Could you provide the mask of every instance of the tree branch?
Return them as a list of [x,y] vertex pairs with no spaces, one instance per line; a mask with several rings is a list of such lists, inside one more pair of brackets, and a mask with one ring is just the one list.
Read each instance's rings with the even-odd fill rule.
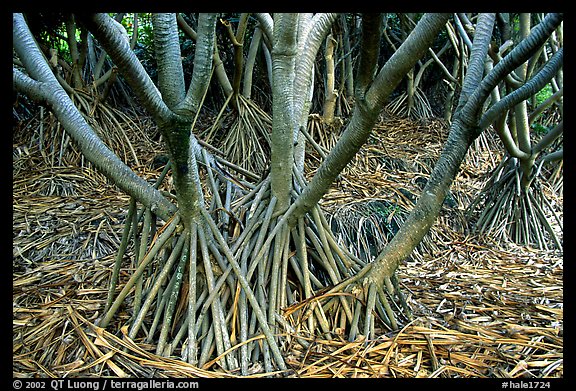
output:
[[507,114],[503,113],[495,122],[494,127],[505,148],[510,155],[521,160],[526,160],[530,158],[531,154],[523,151],[520,149],[514,140],[506,123]]
[[[382,68],[366,93],[364,99],[358,99],[355,105],[354,112],[350,121],[338,142],[323,162],[312,179],[295,202],[290,214],[287,218],[291,226],[303,215],[313,208],[325,193],[342,170],[350,161],[366,141],[386,100],[405,75],[425,52],[432,43],[436,35],[445,24],[449,16],[448,14],[425,14],[409,36]],[[372,69],[373,65],[366,64],[367,68]],[[377,61],[377,58],[372,56],[372,61]]]
[[542,22],[533,28],[529,36],[523,40],[505,57],[499,63],[495,65],[492,71],[482,80],[472,96],[469,97],[466,103],[467,107],[463,108],[463,112],[466,112],[471,122],[468,126],[475,126],[475,116],[480,115],[477,111],[474,115],[474,112],[480,108],[491,92],[510,72],[529,59],[548,38],[555,29],[562,21],[562,14],[548,14]]
[[533,148],[533,154],[536,154],[542,151],[554,142],[563,132],[563,121],[561,121],[540,140]]
[[521,87],[508,95],[492,106],[483,116],[480,122],[479,127],[480,131],[488,127],[500,115],[520,102],[525,100],[539,91],[551,80],[562,66],[563,62],[563,48],[560,48],[550,59],[539,72]]
[[366,94],[365,100],[371,110],[379,109],[384,106],[389,96],[407,73],[414,65],[426,52],[431,45],[438,32],[447,22],[449,14],[427,14],[423,16],[407,38],[381,69],[374,80],[370,89]]
[[456,13],[454,20],[459,34],[468,48],[472,50],[473,46],[472,42],[461,21],[462,14],[461,13],[457,14]]
[[260,25],[260,29],[264,32],[265,41],[267,41],[267,47],[271,48],[270,44],[271,44],[273,40],[274,22],[270,14],[266,13],[254,13],[253,15],[258,21]]
[[529,123],[532,123],[536,117],[549,107],[554,103],[560,100],[563,96],[563,87],[560,88],[560,89],[543,102],[530,113],[528,120]]
[[547,154],[543,159],[544,162],[551,162],[561,160],[563,159],[563,149],[561,149],[561,150]]
[[[476,112],[472,110],[463,110],[463,106],[467,103],[469,98],[476,90],[484,74],[485,62],[490,44],[491,37],[495,20],[495,14],[481,14],[478,19],[474,41],[470,55],[469,65],[466,73],[466,77],[463,84],[456,112],[461,111],[461,115],[472,118]],[[474,106],[474,110],[478,110],[482,107],[480,102],[476,102],[476,106]]]
[[120,34],[116,26],[116,22],[106,14],[95,14],[82,17],[83,22],[98,40],[103,47],[122,73],[124,77],[142,104],[146,109],[155,119],[157,123],[165,121],[173,115],[173,114],[163,100],[158,90],[142,65],[130,48],[129,42]]
[[448,41],[440,51],[436,54],[430,47],[428,50],[431,56],[431,57],[419,70],[417,74],[414,79],[414,86],[418,87],[421,79],[424,73],[424,70],[434,61],[440,68],[449,82],[453,83],[458,84],[458,80],[454,78],[450,72],[438,57],[438,56],[442,55],[450,46],[452,44]]
[[296,67],[294,82],[295,104],[295,112],[298,118],[307,118],[308,114],[303,112],[306,103],[308,99],[308,93],[310,90],[313,78],[309,77],[313,72],[314,62],[321,45],[324,40],[337,16],[337,14],[316,14],[309,23],[311,23],[304,38]]
[[200,107],[200,103],[209,85],[212,71],[212,61],[215,44],[215,38],[216,14],[210,14],[202,13],[199,15],[198,28],[198,37],[196,41],[196,50],[194,60],[194,67],[191,82],[184,101],[178,107],[176,112],[196,113]]
[[377,70],[380,44],[382,31],[382,22],[383,18],[382,14],[363,14],[362,23],[362,42],[360,50],[360,60],[356,78],[356,90],[355,92],[357,99],[363,99],[371,84],[374,79]]
[[[102,173],[113,181],[115,185],[149,208],[157,215],[166,221],[176,212],[177,208],[171,203],[156,189],[143,179],[137,175],[103,143],[76,108],[66,93],[56,81],[49,82],[35,81],[14,68],[13,77],[13,83],[17,90],[37,101],[43,102],[49,106],[67,132],[79,147],[85,158],[93,164]],[[28,52],[28,55],[33,56],[33,52]]]
[[[214,47],[214,55],[213,59],[214,67],[214,72],[220,84],[224,91],[226,97],[230,96],[233,92],[233,88],[224,68],[224,64],[219,55],[218,49],[216,45]],[[182,15],[179,12],[177,15],[177,21],[179,26],[183,31],[187,35],[196,43],[198,36],[196,32],[184,19]]]
[[[365,278],[366,283],[382,286],[385,278],[392,276],[402,261],[409,255],[428,232],[437,218],[448,191],[473,140],[470,135],[475,129],[466,124],[457,113],[452,123],[448,137],[441,154],[419,199],[400,229],[373,263],[374,265]],[[481,15],[475,31],[469,71],[466,76],[462,86],[472,86],[474,81],[481,77],[494,21],[493,15]]]
[[167,13],[154,13],[152,16],[152,23],[154,31],[154,46],[158,75],[158,86],[164,101],[172,111],[185,98],[185,87],[177,23],[175,14]]

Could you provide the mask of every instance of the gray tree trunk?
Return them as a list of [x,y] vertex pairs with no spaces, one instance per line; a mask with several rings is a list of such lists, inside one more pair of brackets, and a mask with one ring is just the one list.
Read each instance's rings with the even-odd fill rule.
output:
[[[425,188],[412,211],[398,232],[374,262],[373,266],[366,276],[365,282],[381,285],[385,277],[391,277],[401,261],[406,258],[429,230],[436,219],[448,190],[471,144],[484,128],[486,122],[481,121],[484,103],[494,88],[516,67],[528,60],[545,41],[562,19],[561,15],[551,14],[524,40],[507,56],[495,66],[490,74],[483,78],[484,64],[488,50],[495,18],[495,14],[481,14],[477,23],[471,55],[459,102],[446,144]],[[548,75],[552,77],[555,64],[551,64]],[[527,85],[525,90],[536,87]]]
[[252,86],[253,73],[257,55],[260,45],[262,37],[262,33],[261,29],[257,27],[254,31],[251,41],[247,58],[244,71],[242,94],[245,98],[249,99],[251,98]]
[[354,77],[352,61],[352,55],[351,51],[349,31],[348,26],[345,15],[341,14],[340,18],[343,29],[343,55],[345,56],[344,63],[345,74],[344,77],[345,78],[346,94],[347,98],[353,97],[354,93]]
[[[376,17],[363,25],[363,34],[366,38],[363,42],[362,53],[356,81],[356,101],[353,115],[347,127],[335,146],[323,162],[310,182],[296,201],[290,216],[288,217],[290,226],[295,224],[298,218],[312,209],[327,191],[329,187],[342,170],[351,160],[366,141],[386,100],[405,75],[428,49],[439,30],[443,27],[448,18],[449,14],[427,14],[419,22],[413,32],[381,69],[375,77],[380,40],[381,18]],[[370,20],[370,16],[365,19]]]
[[178,37],[178,28],[175,14],[161,13],[155,13],[151,15],[154,34],[154,47],[158,73],[158,87],[162,94],[162,98],[172,112],[177,105],[181,103],[185,96],[185,90],[184,75],[181,58],[180,43]]
[[431,227],[439,213],[447,193],[474,138],[474,129],[468,125],[472,119],[463,120],[463,117],[474,117],[479,107],[467,107],[467,110],[463,110],[465,103],[464,97],[472,93],[482,78],[484,69],[484,63],[488,50],[495,18],[495,14],[481,14],[476,29],[469,67],[462,89],[461,102],[462,107],[455,115],[448,138],[438,161],[419,199],[407,219],[398,232],[374,261],[374,265],[365,279],[367,283],[382,285],[385,277],[391,277],[402,260],[406,258],[421,241]]
[[273,81],[272,88],[273,110],[273,127],[271,137],[271,158],[270,165],[272,194],[277,198],[277,210],[285,211],[289,205],[292,186],[293,146],[293,140],[294,130],[297,124],[295,119],[293,101],[294,96],[293,83],[295,76],[295,64],[297,52],[297,36],[298,14],[276,14],[274,20],[272,56],[272,73]]
[[172,14],[155,14],[153,19],[155,35],[154,39],[157,55],[160,93],[125,41],[115,32],[113,22],[106,14],[96,14],[86,20],[88,27],[100,41],[146,108],[154,118],[166,140],[174,166],[175,183],[179,206],[183,215],[188,217],[182,219],[186,225],[190,222],[189,218],[197,218],[200,214],[198,209],[202,204],[202,196],[197,167],[196,157],[201,155],[200,148],[192,131],[191,126],[210,81],[214,48],[215,14],[200,14],[198,24],[197,40],[192,79],[187,92],[185,88],[176,16]]

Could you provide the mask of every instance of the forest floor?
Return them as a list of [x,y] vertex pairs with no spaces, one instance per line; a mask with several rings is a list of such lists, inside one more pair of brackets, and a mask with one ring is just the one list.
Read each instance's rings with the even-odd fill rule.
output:
[[[453,377],[530,378],[563,377],[563,250],[542,250],[500,242],[470,232],[463,217],[466,206],[481,188],[487,173],[499,160],[500,152],[478,145],[466,160],[452,188],[453,204],[446,206],[430,234],[427,243],[399,268],[399,277],[414,317],[397,332],[382,332],[377,338],[352,342],[337,337],[330,340],[314,339],[306,350],[291,336],[287,336],[286,357],[290,377]],[[94,326],[104,307],[116,249],[119,245],[129,198],[92,169],[78,165],[46,165],[47,160],[29,140],[18,140],[14,138],[13,216],[13,377],[84,377],[107,376],[149,377],[236,377],[234,373],[225,373],[215,366],[197,368],[176,359],[156,356],[152,346],[128,338],[125,324],[114,322],[105,330]],[[412,121],[395,119],[382,121],[365,147],[323,200],[323,207],[333,215],[352,203],[386,200],[410,209],[410,194],[418,195],[418,177],[426,177],[440,152],[446,129],[439,121]],[[134,148],[142,161],[137,173],[153,182],[161,170],[152,168],[152,157],[162,149],[148,146]],[[562,210],[562,195],[551,194],[560,214]],[[310,154],[309,176],[314,172],[314,153]],[[130,271],[124,268],[120,280],[125,281]]]

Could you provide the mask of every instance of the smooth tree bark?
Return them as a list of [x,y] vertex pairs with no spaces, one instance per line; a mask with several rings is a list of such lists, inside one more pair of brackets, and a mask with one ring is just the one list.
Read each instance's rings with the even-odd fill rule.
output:
[[[223,90],[224,95],[227,97],[233,94],[233,89],[232,85],[224,68],[224,64],[220,57],[218,49],[215,44],[214,49],[213,63],[214,65],[214,73],[218,79],[219,83]],[[195,30],[187,23],[181,13],[177,13],[177,21],[178,25],[183,32],[191,39],[196,42],[197,38],[197,34]]]
[[251,39],[248,53],[245,65],[242,89],[242,94],[245,98],[250,99],[252,92],[252,87],[253,73],[256,61],[256,58],[260,48],[262,40],[262,32],[260,28],[256,27],[254,31]]
[[[194,117],[200,108],[200,103],[208,86],[211,74],[214,34],[216,19],[215,15],[203,14],[199,16],[198,27],[199,33],[194,63],[194,69],[191,84],[186,94],[176,18],[175,14],[154,14],[152,19],[155,33],[154,40],[158,64],[158,81],[163,100],[176,115],[172,115],[169,121],[162,122],[159,127],[161,132],[165,135],[173,163],[174,181],[180,207],[182,214],[197,221],[200,216],[199,208],[204,208],[204,203],[198,170],[197,155],[198,145],[191,128]],[[189,224],[187,219],[184,224]]]
[[[515,105],[514,110],[516,129],[516,133],[520,150],[526,153],[530,153],[531,148],[530,131],[530,125],[528,121],[528,103],[526,100],[522,100]],[[524,39],[530,34],[530,13],[521,13],[519,17],[519,38]],[[530,159],[521,160],[520,165],[523,173],[522,178],[522,184],[524,189],[526,189],[528,185],[534,160]],[[521,83],[525,83],[529,77],[529,70],[528,62],[521,65],[515,72]]]
[[235,94],[239,94],[244,66],[244,55],[243,51],[244,39],[248,24],[248,13],[241,13],[236,33],[233,32],[230,24],[228,21],[226,25],[229,32],[230,38],[233,44],[234,50],[234,63],[233,86],[233,90]]
[[[535,96],[547,85],[553,88],[554,82],[562,71],[563,57],[563,47],[551,49],[554,35],[557,31],[561,31],[561,14],[547,14],[533,29],[529,29],[530,19],[527,15],[520,15],[520,34],[525,39],[507,56],[502,58],[501,53],[508,42],[491,54],[492,61],[497,62],[493,69],[497,69],[508,60],[520,56],[529,56],[527,60],[508,72],[505,79],[506,91],[501,83],[494,87],[491,93],[491,104],[480,120],[479,129],[483,130],[492,125],[503,144],[507,153],[492,173],[484,188],[476,197],[469,207],[467,214],[473,218],[475,232],[492,234],[497,239],[511,240],[517,244],[549,249],[549,244],[558,249],[562,248],[561,241],[548,219],[555,219],[560,228],[564,225],[543,192],[541,169],[543,165],[557,159],[562,159],[563,153],[554,142],[562,134],[563,128],[561,101],[556,113],[560,115],[559,121],[535,146],[532,140],[539,140],[532,129],[535,116],[528,114],[528,101],[532,100],[535,106]],[[532,44],[531,50],[520,53],[519,49],[527,47]],[[499,223],[506,229],[495,229],[495,222]],[[544,54],[548,52],[554,53],[550,56]],[[489,61],[487,70],[491,68]]]
[[293,104],[294,96],[293,82],[295,78],[295,69],[297,50],[297,31],[294,27],[298,25],[298,14],[276,14],[274,21],[272,57],[272,72],[273,82],[272,89],[273,111],[273,130],[271,136],[271,155],[270,166],[272,194],[277,198],[277,210],[284,211],[289,207],[292,185],[292,171],[294,146],[293,137],[296,124],[293,112],[294,108]]
[[[527,101],[534,96],[548,84],[553,82],[562,69],[563,61],[563,48],[557,49],[550,57],[546,59],[543,66],[539,69],[534,69],[540,53],[543,53],[543,45],[530,60],[522,65],[514,72],[522,81],[514,90],[501,99],[497,97],[494,103],[483,117],[480,125],[483,130],[495,122],[495,128],[507,151],[512,156],[519,159],[522,172],[521,183],[521,188],[523,192],[527,191],[534,177],[535,163],[540,151],[544,149],[541,144],[538,150],[531,144],[531,125],[539,112],[562,96],[561,90],[552,95],[541,107],[537,107],[534,112],[529,114]],[[530,35],[530,14],[520,16],[521,35],[524,39]],[[513,119],[514,129],[512,132],[506,121],[507,117]]]
[[294,129],[294,142],[295,146],[294,157],[296,168],[299,173],[303,173],[304,165],[306,140],[304,134],[298,129],[306,129],[311,108],[311,104],[314,91],[314,64],[316,56],[338,15],[334,13],[319,13],[312,16],[311,14],[302,14],[299,27],[298,55],[293,86],[295,95],[294,102],[294,114],[296,118],[298,126]]
[[[216,14],[199,14],[193,73],[190,84],[184,96],[181,84],[172,81],[182,80],[180,64],[164,64],[165,59],[159,59],[160,92],[158,91],[131,51],[124,50],[114,33],[108,29],[109,19],[106,15],[93,15],[86,18],[85,22],[109,53],[113,60],[117,64],[132,87],[142,99],[143,104],[153,116],[166,140],[171,157],[179,208],[179,214],[190,237],[190,253],[196,251],[196,242],[200,247],[201,258],[204,264],[203,271],[210,297],[210,305],[204,304],[211,310],[213,323],[210,338],[214,338],[217,354],[220,355],[231,348],[230,335],[225,319],[227,315],[224,309],[227,297],[216,296],[223,282],[227,282],[231,293],[235,290],[235,277],[251,307],[254,321],[257,321],[267,340],[265,361],[267,370],[271,370],[270,354],[279,369],[285,369],[285,364],[280,352],[279,346],[273,336],[264,312],[242,268],[233,255],[221,232],[205,208],[197,163],[200,159],[213,161],[205,150],[200,147],[192,130],[193,125],[207,90],[212,71]],[[174,15],[155,15],[155,46],[162,56],[180,62],[180,52],[176,30],[177,20]],[[110,321],[119,304],[142,272],[144,265],[140,265],[138,270],[116,299],[105,318],[105,323]],[[218,281],[212,272],[209,252],[218,260],[221,269],[228,270]],[[195,349],[190,350],[200,354],[199,363],[205,363],[211,353],[209,342],[203,344],[203,349],[200,353]],[[159,353],[166,353],[164,343],[168,332],[163,328],[158,345]],[[238,362],[228,354],[221,365],[234,369]],[[191,323],[188,328],[193,333],[199,327],[194,314],[189,314],[188,322],[196,323],[196,328]],[[210,169],[208,171],[213,191],[218,194]],[[195,268],[196,259],[190,259],[190,269]],[[131,333],[135,335],[139,327],[136,323]],[[188,296],[193,297],[198,293],[192,290]],[[147,300],[154,300],[155,291]],[[173,304],[165,311],[173,311]],[[167,102],[162,99],[167,94]],[[194,362],[197,357],[189,357]],[[181,250],[174,249],[173,254]],[[164,327],[169,327],[170,320]]]
[[198,220],[200,215],[199,208],[204,204],[199,179],[197,158],[201,158],[202,150],[191,128],[193,122],[209,84],[212,72],[212,64],[216,18],[215,14],[200,14],[198,24],[197,41],[192,79],[187,90],[185,88],[177,26],[176,16],[172,14],[154,14],[153,19],[155,48],[157,52],[159,88],[156,87],[134,54],[129,48],[129,44],[116,33],[114,21],[105,14],[95,14],[84,17],[84,22],[106,50],[140,100],[142,104],[154,118],[166,140],[170,155],[173,162],[174,181],[178,196],[178,203],[183,215],[188,217],[183,219],[184,226],[188,226],[191,219]]
[[301,170],[303,166],[304,150],[305,143],[299,131],[300,127],[305,127],[310,108],[309,99],[312,82],[311,76],[316,55],[329,30],[337,15],[333,14],[317,14],[313,16],[304,14],[276,14],[274,21],[269,21],[265,16],[259,16],[263,21],[267,21],[267,27],[263,27],[263,31],[273,29],[272,46],[272,69],[273,81],[272,85],[273,105],[273,128],[271,138],[271,159],[270,166],[272,191],[278,202],[276,207],[278,211],[285,211],[291,204],[290,200],[293,180],[292,173],[292,168],[294,164]]

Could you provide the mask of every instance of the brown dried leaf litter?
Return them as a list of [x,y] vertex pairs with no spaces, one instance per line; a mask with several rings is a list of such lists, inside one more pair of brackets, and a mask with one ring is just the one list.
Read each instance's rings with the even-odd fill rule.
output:
[[[561,253],[520,248],[508,243],[492,243],[489,238],[478,238],[454,227],[455,216],[481,184],[483,174],[491,163],[481,148],[467,159],[452,189],[459,208],[444,210],[430,235],[435,241],[434,251],[410,259],[399,269],[399,276],[415,317],[397,333],[383,333],[375,340],[348,342],[337,334],[332,340],[298,335],[312,343],[306,348],[300,345],[294,335],[286,336],[286,358],[291,372],[271,376],[314,377],[563,377],[563,262]],[[207,369],[197,368],[173,358],[160,357],[152,353],[155,347],[127,338],[125,327],[131,315],[122,310],[114,323],[104,330],[93,325],[104,307],[107,290],[128,199],[89,168],[27,167],[14,178],[13,225],[13,376],[18,377],[235,377],[235,373],[225,373],[214,366]],[[419,190],[414,179],[420,176],[427,178],[446,135],[439,123],[416,124],[405,120],[388,120],[383,123],[323,201],[328,210],[351,201],[385,199],[395,202],[409,210],[412,204],[401,187],[417,195]],[[144,176],[153,177],[159,173],[140,167]],[[127,281],[130,271],[124,269],[119,282]]]

